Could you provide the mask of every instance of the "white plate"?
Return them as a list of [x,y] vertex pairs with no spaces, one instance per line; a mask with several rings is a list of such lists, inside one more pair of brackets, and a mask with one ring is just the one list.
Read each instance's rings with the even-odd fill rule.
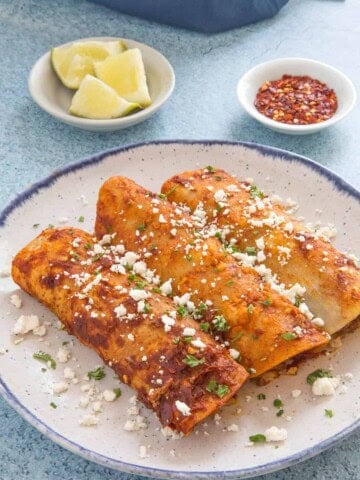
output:
[[[62,367],[70,365],[77,370],[79,378],[99,362],[95,353],[74,341],[73,357],[67,365],[59,364],[56,370],[41,372],[42,365],[31,357],[39,348],[55,355],[59,345],[70,336],[50,326],[44,343],[32,335],[15,347],[9,334],[16,318],[22,313],[36,313],[43,319],[56,323],[53,315],[24,293],[19,293],[25,305],[19,311],[9,303],[9,293],[17,290],[11,279],[1,279],[0,347],[9,351],[0,356],[0,390],[7,401],[28,421],[51,439],[68,449],[95,462],[124,471],[161,478],[242,478],[280,469],[321,452],[359,426],[360,364],[360,329],[343,339],[344,346],[330,358],[325,356],[305,362],[296,377],[284,376],[261,388],[249,382],[239,393],[237,404],[223,408],[218,426],[212,417],[188,437],[178,440],[166,440],[158,430],[159,424],[154,415],[143,407],[142,411],[149,419],[149,429],[136,432],[124,432],[123,426],[127,418],[128,400],[134,393],[124,386],[122,397],[113,403],[105,405],[98,427],[80,427],[77,420],[85,413],[78,405],[81,394],[79,385],[72,385],[66,393],[55,399],[48,392],[51,382],[62,380]],[[0,216],[0,271],[9,265],[13,255],[43,227],[50,223],[58,225],[60,217],[68,217],[68,223],[92,230],[95,216],[95,206],[98,190],[103,181],[111,175],[125,175],[158,192],[162,182],[176,172],[208,165],[221,167],[242,177],[253,177],[256,183],[267,192],[275,192],[285,198],[290,196],[301,204],[299,215],[304,215],[307,221],[315,221],[320,217],[316,210],[320,208],[322,223],[335,223],[339,230],[336,241],[338,248],[353,251],[360,246],[360,222],[359,193],[334,174],[305,158],[276,149],[249,144],[218,142],[183,142],[179,141],[143,144],[120,148],[97,155],[69,167],[34,185],[14,200]],[[328,368],[332,365],[336,374],[343,375],[350,371],[355,375],[351,382],[345,381],[348,392],[330,397],[313,398],[306,382],[306,375],[317,368]],[[288,439],[282,444],[266,444],[245,448],[249,435],[260,433],[272,425],[288,429]],[[285,416],[278,418],[272,402],[280,394],[284,404]],[[108,368],[108,376],[96,384],[112,388],[117,384]],[[149,446],[150,458],[139,458],[139,445]],[[231,424],[239,425],[239,432],[222,431]],[[294,388],[304,391],[299,398],[293,399],[291,393]],[[329,418],[324,415],[324,408],[333,410],[335,417]],[[257,400],[258,393],[266,393],[266,400]],[[52,400],[59,406],[55,411],[49,406]],[[79,216],[85,216],[85,223],[78,223]],[[241,416],[235,412],[240,406],[242,410]],[[80,199],[84,194],[89,204]],[[33,228],[33,224],[40,224],[39,228]],[[265,405],[270,411],[261,410]]]
[[[352,110],[356,103],[356,91],[352,82],[345,74],[331,66],[321,62],[305,58],[277,58],[257,65],[243,75],[238,82],[237,91],[238,100],[244,109],[255,119],[272,130],[282,133],[294,135],[302,135],[314,133],[335,124],[346,116]],[[321,81],[336,92],[338,103],[338,109],[331,118],[325,121],[318,123],[306,125],[298,125],[282,123],[271,119],[260,113],[254,105],[254,101],[259,88],[268,80],[275,80],[281,78],[283,74],[296,75],[305,75]]]
[[[51,66],[49,52],[42,56],[34,65],[30,73],[28,83],[30,93],[33,99],[43,110],[63,122],[79,128],[95,131],[113,131],[129,127],[139,123],[149,118],[165,103],[172,94],[175,84],[175,76],[172,66],[164,56],[158,51],[145,44],[129,39],[122,39],[129,48],[140,48],[142,55],[152,104],[144,109],[124,117],[116,119],[104,120],[85,119],[72,115],[68,112],[75,90],[68,89],[61,83]],[[120,40],[116,37],[91,37],[93,38],[79,39],[75,42],[93,40],[102,41]],[[62,46],[70,45],[74,42],[70,42]]]

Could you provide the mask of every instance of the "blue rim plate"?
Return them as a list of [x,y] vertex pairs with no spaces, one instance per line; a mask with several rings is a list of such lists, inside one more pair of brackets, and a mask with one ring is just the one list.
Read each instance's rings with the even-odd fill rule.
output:
[[[65,167],[31,186],[12,200],[0,214],[0,246],[11,230],[13,222],[21,217],[24,210],[34,208],[39,215],[38,199],[45,198],[53,192],[61,182],[68,186],[67,179],[81,178],[85,189],[91,184],[93,188],[93,199],[104,178],[116,173],[125,174],[153,189],[159,189],[162,181],[175,172],[210,164],[227,169],[244,177],[252,176],[259,185],[266,190],[286,195],[290,192],[306,203],[304,212],[311,217],[310,206],[325,205],[330,191],[335,201],[325,219],[330,221],[337,218],[340,212],[349,211],[350,218],[360,214],[356,209],[360,199],[360,193],[333,172],[309,159],[280,149],[244,142],[210,141],[174,141],[168,140],[123,146],[102,152]],[[292,446],[272,451],[268,456],[258,447],[246,450],[246,455],[259,456],[252,464],[230,469],[216,459],[213,465],[208,469],[199,463],[196,468],[189,467],[176,469],[163,466],[161,457],[152,458],[148,463],[138,460],[127,461],[105,453],[100,450],[61,431],[61,428],[39,410],[15,388],[5,369],[1,367],[4,355],[0,359],[0,393],[17,412],[42,433],[58,444],[87,459],[108,467],[131,473],[162,478],[202,479],[207,478],[246,478],[279,470],[319,454],[357,429],[360,420],[352,418],[357,402],[349,402],[348,409],[346,396],[333,400],[344,405],[345,414],[335,416],[337,424],[324,423],[322,418],[317,429],[329,432],[316,439],[316,432],[306,448]],[[356,331],[354,337],[346,338],[347,346],[332,362],[342,374],[353,356],[360,359],[357,347]],[[240,429],[245,431],[245,436],[239,437],[242,443],[235,445],[239,452],[245,450],[244,438],[248,438],[247,423],[262,415],[256,403],[242,405],[245,414],[240,417]],[[304,394],[302,408],[296,412],[294,421],[304,422],[302,410],[308,409],[311,402],[311,423],[325,407],[320,400],[315,402]],[[282,377],[278,383],[284,383],[284,396],[291,392],[302,379],[304,373],[318,364],[319,360],[311,360],[298,379]],[[212,443],[227,442],[230,434],[216,433],[214,438],[207,437],[210,452]],[[359,396],[360,384],[356,379],[349,387],[349,396]],[[339,247],[346,245],[352,235],[340,231]],[[27,234],[19,240],[19,245],[23,245],[27,239],[35,235],[33,229],[29,228]],[[247,385],[244,390],[255,398],[258,387]],[[300,175],[306,177],[308,185],[300,181],[300,187],[295,184]],[[270,399],[274,386],[269,385],[260,390],[269,389],[267,395]],[[316,187],[316,196],[309,199],[307,193]],[[189,437],[183,441],[191,448]],[[181,449],[179,442],[184,440],[178,440],[174,446]],[[24,342],[14,349],[16,358],[17,350]],[[324,366],[327,359],[320,359]],[[358,239],[355,234],[354,247]],[[90,208],[94,207],[90,198]],[[233,443],[237,437],[231,437]],[[293,428],[289,422],[289,430]],[[224,419],[228,418],[225,411]]]

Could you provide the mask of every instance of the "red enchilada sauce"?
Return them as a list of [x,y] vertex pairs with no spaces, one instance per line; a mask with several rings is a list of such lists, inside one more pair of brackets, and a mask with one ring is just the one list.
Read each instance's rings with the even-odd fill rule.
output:
[[338,106],[336,93],[325,84],[316,79],[306,76],[299,76],[283,75],[281,79],[265,82],[258,91],[255,100],[255,106],[260,113],[276,121],[287,124],[304,125],[322,122],[332,117],[336,111]]

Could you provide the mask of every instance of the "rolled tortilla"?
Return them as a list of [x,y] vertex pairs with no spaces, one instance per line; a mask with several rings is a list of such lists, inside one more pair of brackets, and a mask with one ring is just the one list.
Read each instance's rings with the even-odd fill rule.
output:
[[99,192],[95,230],[98,238],[109,232],[114,235],[114,242],[124,244],[125,248],[138,252],[146,261],[148,266],[156,271],[164,285],[161,290],[165,293],[171,293],[180,306],[193,309],[192,301],[196,303],[195,318],[199,319],[201,327],[212,331],[216,339],[223,341],[241,355],[241,363],[254,377],[301,353],[323,346],[328,342],[328,335],[318,330],[290,301],[270,289],[252,268],[239,266],[234,258],[225,251],[217,238],[204,238],[197,229],[198,221],[182,210],[124,177],[112,177],[104,183]]
[[[111,236],[107,235],[100,243],[95,244],[90,235],[77,228],[46,229],[17,254],[13,262],[12,275],[15,282],[28,293],[36,298],[56,314],[69,333],[76,336],[83,344],[95,350],[108,365],[112,367],[121,380],[136,390],[139,398],[145,405],[154,410],[163,425],[187,434],[199,422],[222,406],[241,386],[248,376],[245,370],[231,358],[227,350],[216,344],[211,336],[201,331],[197,322],[187,316],[181,317],[170,299],[152,291],[152,277],[144,262],[136,263],[137,256],[133,253],[111,245]],[[142,275],[148,276],[148,281],[134,273],[134,269],[141,270]]]
[[[232,246],[244,253],[251,248],[258,257],[258,271],[265,276],[269,276],[265,267],[269,268],[277,277],[280,283],[284,283],[286,288],[290,288],[298,283],[307,289],[295,288],[299,293],[297,301],[303,296],[307,305],[316,317],[323,320],[325,330],[331,334],[337,332],[360,315],[360,271],[352,259],[340,252],[330,243],[319,234],[312,232],[292,216],[288,214],[283,206],[275,204],[255,186],[238,180],[224,171],[211,168],[185,172],[166,181],[162,188],[162,192],[170,192],[168,196],[169,200],[186,204],[191,210],[195,210],[200,202],[207,217],[206,222],[209,228],[221,235],[223,242],[232,242]],[[300,305],[306,315],[312,316],[304,304]]]

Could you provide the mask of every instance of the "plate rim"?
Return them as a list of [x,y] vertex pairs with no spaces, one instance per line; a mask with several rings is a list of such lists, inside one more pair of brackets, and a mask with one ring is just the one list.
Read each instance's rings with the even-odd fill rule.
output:
[[[197,478],[201,479],[222,478],[232,479],[237,478],[248,478],[267,473],[273,472],[296,464],[323,452],[358,429],[360,425],[360,418],[356,419],[353,423],[336,434],[311,447],[303,449],[299,452],[259,466],[225,471],[181,471],[142,466],[111,458],[84,447],[55,431],[23,405],[0,377],[0,393],[10,406],[35,428],[57,444],[74,453],[88,460],[113,469],[129,473],[162,478],[170,478],[174,475],[181,479]],[[49,187],[59,178],[71,173],[100,163],[108,157],[116,154],[149,146],[174,145],[218,146],[222,145],[248,148],[256,151],[265,156],[276,156],[285,161],[297,161],[324,177],[339,191],[344,192],[351,197],[360,200],[360,191],[331,170],[316,162],[304,156],[282,149],[252,142],[217,140],[172,140],[168,139],[127,144],[104,150],[67,165],[51,173],[42,179],[30,185],[12,199],[0,212],[0,231],[5,227],[6,221],[10,214],[39,191]]]

